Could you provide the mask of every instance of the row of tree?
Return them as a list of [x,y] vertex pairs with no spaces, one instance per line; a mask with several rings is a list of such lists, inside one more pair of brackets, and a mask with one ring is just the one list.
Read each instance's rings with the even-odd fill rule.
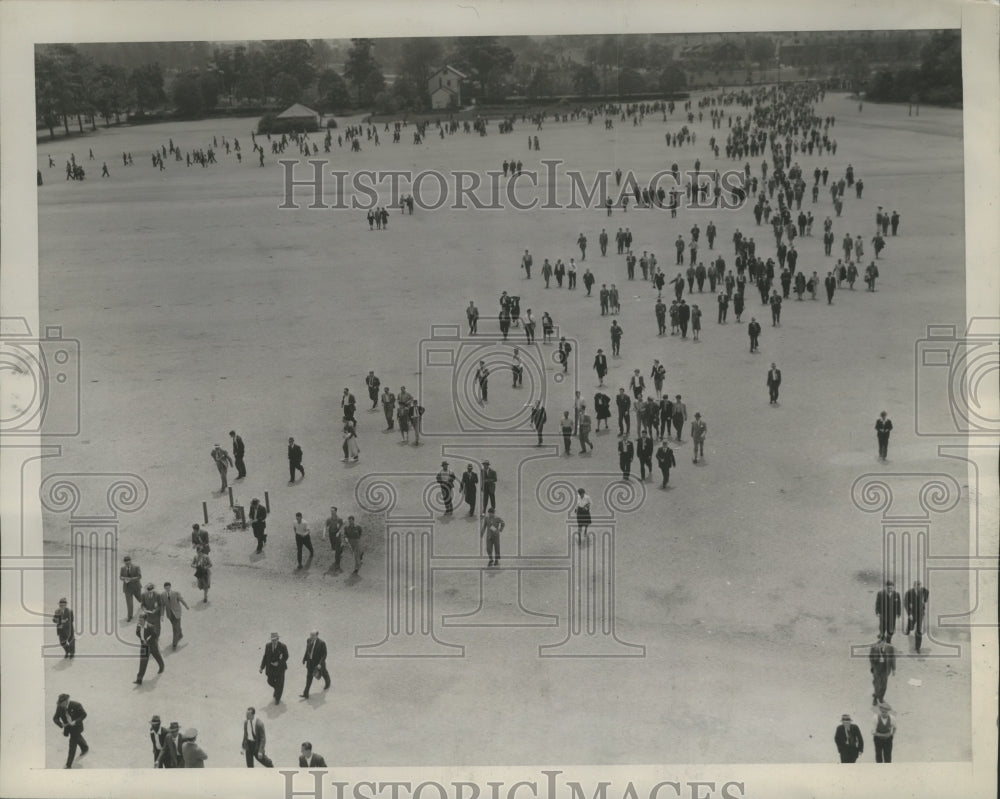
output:
[[947,105],[960,104],[962,100],[961,43],[959,31],[943,31],[934,34],[922,49],[920,66],[893,70],[882,70],[875,73],[867,82],[866,95],[870,100],[890,102],[917,102]]

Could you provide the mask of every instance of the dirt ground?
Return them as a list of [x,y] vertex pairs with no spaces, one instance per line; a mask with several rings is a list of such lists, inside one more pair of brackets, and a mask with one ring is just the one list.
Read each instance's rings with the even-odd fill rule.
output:
[[[774,255],[769,228],[755,226],[750,207],[735,211],[617,211],[609,220],[601,210],[394,210],[388,230],[369,232],[363,212],[331,209],[281,209],[284,170],[268,152],[264,169],[251,157],[248,121],[210,121],[115,129],[38,147],[41,321],[80,341],[82,426],[42,472],[137,474],[149,488],[141,510],[121,516],[114,566],[129,552],[158,589],[169,579],[188,601],[182,647],[166,654],[166,672],[135,688],[135,639],[115,590],[118,639],[82,635],[75,661],[45,660],[47,706],[64,690],[85,704],[91,753],[82,767],[142,767],[149,763],[148,719],[153,713],[198,729],[211,766],[240,766],[239,729],[247,705],[257,706],[275,762],[291,765],[303,740],[337,764],[835,763],[832,734],[842,712],[852,713],[869,739],[870,678],[866,659],[850,655],[875,639],[874,597],[882,571],[880,520],[852,503],[851,485],[864,473],[946,473],[964,487],[958,508],[934,518],[932,547],[941,553],[966,551],[968,480],[962,462],[938,458],[935,440],[915,435],[915,345],[931,323],[963,326],[965,291],[961,112],[866,104],[862,112],[844,95],[829,95],[816,112],[836,115],[836,156],[797,155],[809,181],[817,164],[839,179],[849,162],[866,185],[862,200],[848,191],[832,260],[822,255],[822,218],[833,213],[828,192],[821,192],[813,235],[797,240],[800,270],[826,275],[845,233],[862,234],[870,255],[876,206],[900,211],[900,236],[888,238],[877,293],[839,291],[833,303],[786,300],[779,330],[749,290],[743,324],[717,325],[714,297],[693,296],[704,312],[701,341],[657,338],[651,284],[628,280],[612,234],[626,224],[672,278],[674,238],[715,221],[719,249],[732,266],[734,229],[756,237],[759,254]],[[455,472],[485,456],[499,473],[498,514],[507,519],[503,548],[568,563],[567,516],[546,488],[556,478],[588,489],[598,514],[608,514],[605,491],[618,480],[614,432],[597,434],[590,458],[522,446],[534,441],[455,429],[455,407],[466,408],[467,371],[422,367],[421,354],[437,325],[464,325],[464,307],[473,298],[482,312],[481,333],[495,332],[496,297],[506,289],[536,314],[548,309],[580,359],[561,382],[548,345],[525,351],[544,362],[549,445],[577,384],[590,403],[598,383],[590,366],[597,346],[610,353],[609,322],[582,290],[544,289],[538,271],[543,258],[576,259],[622,291],[623,356],[613,360],[607,385],[614,391],[657,357],[667,366],[666,387],[709,424],[704,462],[693,466],[687,429],[667,492],[648,481],[640,505],[614,513],[614,625],[619,641],[644,647],[641,657],[539,657],[539,647],[567,638],[567,572],[446,571],[434,573],[432,618],[439,641],[465,647],[462,658],[357,657],[355,647],[382,641],[387,627],[386,519],[360,506],[355,488],[365,475],[389,475],[402,508],[414,509],[445,452]],[[682,126],[679,110],[665,123],[655,114],[642,125],[518,124],[513,134],[429,136],[424,144],[398,143],[330,153],[334,169],[497,169],[506,157],[533,169],[555,157],[586,175],[618,167],[645,176],[676,161],[682,168],[743,166],[709,155],[710,120],[694,124],[697,145],[665,149],[663,135]],[[919,659],[902,633],[893,640],[902,656],[887,695],[898,716],[896,760],[958,762],[970,758],[970,672],[966,635],[936,628]],[[318,529],[331,503],[362,519],[369,548],[359,579],[330,573],[330,548],[315,534],[317,557],[297,574],[291,527],[297,509]],[[231,517],[208,452],[234,428],[246,439],[248,476],[235,490],[241,503],[268,490],[272,510],[266,554],[256,558],[251,533],[224,529]],[[427,434],[418,447],[404,445],[367,406],[363,378],[371,368],[392,390],[420,388]],[[169,162],[164,173],[151,167],[150,152],[170,138],[183,149],[209,146],[213,135],[239,138],[246,156],[203,169]],[[497,352],[510,344],[485,347],[491,365],[489,418],[521,420],[532,386],[513,390]],[[455,520],[434,519],[434,561],[479,553],[477,528],[457,502]],[[209,502],[214,584],[206,607],[193,582],[189,532]],[[271,630],[280,631],[291,652],[284,703],[276,708],[257,666]],[[315,628],[327,642],[333,686],[302,701],[304,638]],[[342,463],[339,397],[346,386],[358,397],[360,463]],[[960,572],[931,584],[935,613],[958,613],[968,606],[967,579]],[[888,464],[877,461],[873,424],[883,408],[895,422]],[[288,487],[284,446],[290,435],[304,446],[306,478]],[[46,552],[68,553],[68,517],[47,513]],[[482,604],[483,617],[513,626],[446,627],[441,616],[473,613]],[[784,372],[779,406],[769,406],[764,375],[773,360]],[[47,765],[63,765],[65,740],[48,724]],[[66,182],[61,167],[72,150],[88,171],[86,182]],[[745,321],[755,314],[764,326],[759,354],[749,353]],[[52,607],[71,587],[53,576],[46,588]],[[526,281],[518,265],[526,247],[535,257],[535,275]],[[583,231],[591,243],[584,263],[574,243]],[[601,227],[613,237],[607,257],[597,247]],[[540,138],[541,152],[525,149],[528,134]],[[122,150],[134,153],[135,166],[121,167]],[[467,344],[459,363],[480,357]],[[421,590],[408,573],[402,591]]]

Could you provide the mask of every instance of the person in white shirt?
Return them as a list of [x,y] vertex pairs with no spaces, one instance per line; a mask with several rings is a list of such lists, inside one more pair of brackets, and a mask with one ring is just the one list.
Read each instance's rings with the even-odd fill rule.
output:
[[296,522],[293,526],[297,553],[298,569],[302,569],[303,565],[302,560],[303,548],[308,549],[309,553],[309,559],[311,560],[314,554],[314,550],[311,540],[310,530],[308,524],[303,519],[301,511],[295,514]]
[[592,500],[582,487],[577,490],[578,496],[576,502],[576,514],[578,527],[577,540],[582,542],[591,523],[591,510]]

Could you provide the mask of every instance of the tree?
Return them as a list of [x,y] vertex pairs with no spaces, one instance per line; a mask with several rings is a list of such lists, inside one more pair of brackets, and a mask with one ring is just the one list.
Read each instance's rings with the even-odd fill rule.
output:
[[317,103],[322,113],[330,113],[350,106],[350,95],[346,83],[339,73],[330,67],[320,72],[317,83]]
[[583,97],[587,97],[599,91],[600,87],[599,79],[594,70],[591,66],[578,66],[574,71],[572,81],[575,92]]
[[542,66],[535,69],[533,74],[526,88],[526,95],[530,98],[534,98],[542,96],[550,96],[552,93],[552,82],[550,72],[546,67]]
[[128,105],[128,82],[126,70],[122,67],[108,64],[102,64],[97,67],[92,94],[95,109],[105,121],[109,127],[112,115],[118,122],[121,113]]
[[266,43],[265,50],[269,68],[268,73],[276,82],[278,76],[284,74],[292,76],[300,88],[310,85],[315,79],[316,69],[313,62],[314,56],[311,45],[306,40],[280,40]]
[[682,68],[674,64],[670,64],[661,71],[659,76],[658,83],[660,91],[668,94],[683,90],[687,84],[687,78],[685,73]]
[[188,72],[176,77],[171,89],[171,96],[177,115],[182,117],[193,118],[201,116],[204,108],[203,100],[198,73]]
[[164,79],[159,63],[153,63],[141,66],[132,70],[129,77],[129,85],[134,94],[134,98],[137,112],[141,115],[147,110],[166,103],[166,94],[164,90]]
[[288,72],[277,74],[274,80],[274,94],[280,106],[288,106],[301,100],[302,87],[296,77]]
[[514,65],[515,57],[512,51],[507,47],[500,45],[496,37],[462,37],[458,42],[449,60],[470,77],[479,87],[482,97],[487,100],[500,98],[502,94],[502,87],[504,80]]
[[374,43],[372,39],[363,38],[351,39],[352,43],[344,70],[344,75],[351,84],[356,93],[359,106],[370,106],[379,92],[384,88],[385,82],[381,67],[372,54]]
[[637,70],[629,68],[625,68],[619,71],[618,82],[618,95],[626,95],[642,93],[646,88],[644,78]]
[[36,117],[49,129],[50,137],[54,138],[54,127],[62,120],[67,127],[65,133],[69,133],[65,114],[63,110],[65,104],[66,78],[59,60],[51,53],[38,48],[35,53],[35,91]]
[[430,94],[428,88],[428,81],[442,60],[443,50],[438,40],[431,38],[412,38],[405,41],[402,46],[400,62],[398,66],[399,76],[395,84],[410,84],[399,88],[398,95],[412,97],[416,102],[418,108],[430,108]]
[[202,104],[205,109],[214,109],[218,104],[219,96],[222,86],[222,82],[217,72],[213,70],[204,72],[199,75],[198,82],[202,98]]

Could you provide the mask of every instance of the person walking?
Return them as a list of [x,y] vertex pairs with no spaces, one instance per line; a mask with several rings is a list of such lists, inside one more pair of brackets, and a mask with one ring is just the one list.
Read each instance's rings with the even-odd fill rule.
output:
[[759,338],[761,331],[761,325],[756,321],[755,317],[751,317],[751,321],[748,325],[748,333],[750,341],[750,352],[753,353],[759,350]]
[[575,508],[577,527],[578,527],[576,537],[579,543],[583,542],[592,521],[591,508],[592,510],[592,500],[582,487],[577,489],[577,495]]
[[485,537],[486,548],[488,557],[488,567],[499,566],[500,554],[500,534],[503,530],[505,526],[504,520],[495,514],[494,509],[489,509],[484,517],[481,529],[481,539]]
[[541,399],[536,401],[530,413],[530,424],[537,434],[537,446],[542,446],[543,442],[543,428],[547,418],[547,414],[545,409],[542,405]]
[[673,451],[665,440],[661,439],[659,447],[656,452],[656,460],[662,476],[661,488],[666,488],[669,482],[670,469],[676,466],[676,461]]
[[687,418],[686,406],[682,401],[681,395],[676,395],[673,405],[673,424],[678,443],[682,443],[682,435],[683,425]]
[[183,637],[181,621],[182,614],[181,607],[189,609],[181,594],[172,589],[172,584],[168,581],[164,583],[164,589],[160,597],[164,613],[172,625],[172,650],[176,651],[178,643]]
[[344,528],[344,535],[352,552],[354,564],[354,568],[352,574],[358,575],[360,566],[363,562],[364,550],[361,542],[362,528],[355,521],[355,517],[352,515],[348,517],[347,523]]
[[646,430],[642,429],[636,443],[635,451],[640,465],[640,481],[646,481],[647,469],[651,477],[652,473],[653,441],[648,435]]
[[893,738],[897,728],[894,720],[890,714],[892,709],[890,705],[881,701],[878,706],[878,712],[874,714],[872,735],[877,763],[892,763]]
[[870,671],[873,678],[873,695],[872,706],[876,705],[880,702],[884,702],[889,676],[895,674],[895,649],[881,638],[870,648],[869,657]]
[[299,697],[309,699],[309,692],[313,679],[324,679],[324,690],[330,689],[331,679],[326,667],[327,649],[326,643],[320,639],[318,629],[309,633],[302,662],[307,667],[307,676],[304,691]]
[[490,460],[483,460],[482,465],[482,489],[483,493],[482,502],[482,509],[485,513],[488,504],[490,508],[495,510],[496,502],[495,494],[498,477],[496,471],[490,467]]
[[356,432],[356,423],[353,421],[345,421],[343,429],[343,441],[342,445],[345,462],[358,462],[360,450]]
[[631,465],[634,458],[634,445],[625,433],[621,435],[618,445],[619,463],[622,474],[622,479],[626,481],[630,478]]
[[295,474],[297,470],[304,480],[305,473],[302,465],[303,453],[301,446],[296,444],[294,438],[290,437],[288,441],[288,453],[289,473],[290,477],[289,482],[289,486],[295,482]]
[[87,718],[87,714],[81,703],[71,700],[70,695],[62,692],[57,699],[57,706],[53,718],[53,722],[62,729],[63,735],[69,739],[67,759],[65,768],[71,768],[79,748],[81,758],[88,754],[90,748],[83,736],[84,726],[83,722]]
[[245,452],[245,445],[242,438],[233,429],[228,432],[232,440],[233,454],[238,475],[235,479],[239,480],[246,478],[246,469],[244,460]]
[[592,420],[589,414],[586,413],[586,404],[581,404],[577,428],[580,447],[580,454],[587,454],[588,448],[592,452],[594,448],[593,444],[589,438],[592,427]]
[[72,659],[75,655],[75,621],[73,611],[69,609],[67,599],[62,597],[58,602],[58,606],[53,616],[53,621],[55,625],[60,644],[64,651],[64,659]]
[[888,417],[886,411],[882,411],[875,424],[878,445],[879,459],[883,461],[887,461],[887,456],[890,434],[893,428],[892,422]]
[[440,469],[436,476],[436,480],[441,492],[441,499],[445,509],[443,514],[448,515],[453,514],[453,489],[456,478],[455,474],[451,471],[447,461],[443,461]]
[[479,479],[474,469],[474,465],[470,463],[462,476],[460,483],[460,490],[466,503],[469,507],[468,516],[474,516],[478,490],[478,483]]
[[140,611],[145,613],[147,622],[155,629],[157,636],[160,634],[163,611],[161,596],[155,589],[155,585],[151,582],[146,584],[146,589],[140,597]]
[[859,726],[853,723],[850,714],[843,714],[835,732],[834,741],[839,753],[841,763],[856,763],[858,756],[864,751],[864,742]]
[[343,548],[343,544],[342,529],[344,525],[344,521],[339,517],[336,506],[330,506],[330,516],[324,521],[324,530],[327,539],[330,543],[334,556],[333,571],[338,574],[341,570],[341,563]]
[[299,757],[299,768],[328,768],[325,759],[320,755],[314,753],[311,742],[302,742]]
[[915,649],[918,654],[921,649],[924,621],[926,617],[926,607],[929,597],[929,590],[921,585],[921,580],[915,580],[912,588],[907,590],[904,596],[904,602],[907,614],[907,618],[905,634],[909,635],[911,631],[915,631]]
[[703,421],[699,412],[695,412],[691,427],[691,437],[693,441],[693,463],[698,463],[699,454],[704,460],[704,442],[707,435],[707,424]]
[[314,551],[311,539],[311,532],[308,523],[303,520],[303,516],[301,512],[296,512],[295,517],[296,521],[293,525],[293,531],[295,536],[295,540],[298,566],[297,569],[303,569],[302,557],[304,548],[309,551],[309,562],[314,557]]
[[280,635],[276,632],[271,632],[269,641],[265,646],[258,673],[266,673],[267,682],[269,686],[273,688],[273,698],[274,704],[280,704],[284,686],[285,674],[289,657],[288,649],[284,643],[280,641]]
[[184,766],[186,768],[204,768],[204,763],[208,756],[202,748],[197,744],[198,730],[195,728],[188,728],[181,735],[181,750]]
[[255,760],[268,768],[273,768],[273,762],[266,754],[266,731],[264,723],[255,716],[255,707],[248,707],[246,711],[245,720],[243,724],[243,737],[241,751],[245,756],[247,768],[253,768]]
[[145,612],[139,611],[139,622],[136,628],[136,635],[140,641],[140,655],[138,675],[133,684],[141,686],[147,669],[150,656],[158,663],[158,674],[164,671],[165,665],[158,644],[158,631],[149,623]]
[[599,380],[599,386],[603,387],[604,383],[603,382],[604,378],[607,374],[608,370],[607,358],[602,349],[598,348],[595,358],[593,366]]
[[573,420],[570,416],[568,411],[564,411],[563,417],[560,421],[560,430],[562,435],[565,455],[569,455],[571,448],[571,442],[574,430],[574,425]]
[[901,606],[900,595],[894,588],[894,581],[890,579],[886,581],[885,588],[877,593],[875,605],[875,613],[879,620],[879,638],[890,644],[894,633],[897,619],[901,616]]
[[775,363],[772,362],[771,366],[767,374],[766,384],[769,390],[769,404],[778,404],[779,388],[781,384],[781,371],[777,368]]
[[384,386],[381,398],[381,402],[387,425],[386,431],[391,431],[394,427],[395,410],[396,402],[396,397],[391,391],[389,386]]
[[221,480],[221,484],[220,493],[224,492],[228,486],[227,475],[228,467],[233,465],[233,461],[228,452],[224,451],[217,442],[210,454],[218,470]]
[[255,497],[251,501],[248,513],[253,534],[257,542],[257,547],[255,551],[258,554],[262,552],[264,544],[267,538],[266,533],[266,525],[267,511],[266,506],[262,505],[259,499]]
[[133,602],[141,597],[141,568],[133,563],[131,556],[124,556],[123,561],[123,565],[120,571],[120,579],[125,597],[127,609],[127,622],[131,622],[133,618],[134,607]]

